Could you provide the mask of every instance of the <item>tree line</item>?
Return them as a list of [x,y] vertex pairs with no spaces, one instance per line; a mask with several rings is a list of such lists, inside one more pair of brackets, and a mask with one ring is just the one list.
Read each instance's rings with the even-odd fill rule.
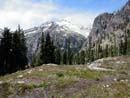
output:
[[[81,51],[82,52],[77,53],[77,55],[75,57],[76,64],[86,64],[91,62],[95,60],[107,57],[112,57],[126,55],[130,55],[130,30],[128,30],[130,29],[126,30],[124,34],[119,36],[117,39],[117,36],[113,33],[107,33],[103,35],[102,33],[100,40],[99,38],[98,41],[94,43],[93,44],[92,39],[90,36],[89,39],[88,47],[86,49]],[[104,44],[103,44],[105,40],[109,40],[110,43]]]
[[55,46],[48,32],[46,36],[45,37],[44,32],[42,32],[41,42],[40,45],[41,43],[40,47],[40,51],[38,55],[34,57],[33,58],[32,62],[32,66],[39,66],[43,64],[47,64],[52,63],[50,64],[55,64],[62,65],[60,64],[68,65],[66,64],[71,65],[74,63],[72,63],[73,61],[73,53],[71,48],[70,47],[70,41],[67,41],[67,49],[64,49],[63,51],[59,48]]
[[16,31],[12,33],[8,28],[4,28],[0,42],[0,75],[4,75],[10,73],[16,72],[17,70],[21,70],[25,69],[27,64],[28,64],[27,57],[26,58],[27,53],[26,40],[25,42],[24,32],[20,29],[20,25]]
[[72,65],[73,63],[73,55],[74,57],[72,50],[70,46],[70,41],[67,42],[67,49],[64,49],[63,51],[59,48],[55,46],[48,32],[46,36],[44,36],[44,32],[42,32],[40,47],[40,51],[38,55],[33,57],[32,63],[31,66],[28,66],[27,52],[26,41],[23,30],[19,28],[21,27],[19,25],[18,28],[15,32],[11,32],[10,29],[6,28],[4,28],[0,42],[0,75],[3,75],[15,72],[19,70],[23,70],[29,67],[33,67],[42,65],[43,64],[49,64],[49,63],[61,65],[61,64],[65,64]]
[[[95,43],[93,43],[91,37],[89,37],[88,47],[84,50],[81,51],[76,54],[73,53],[70,40],[67,40],[66,43],[66,48],[63,50],[62,50],[54,45],[53,41],[50,36],[49,31],[45,36],[43,31],[42,34],[40,42],[40,53],[39,51],[38,55],[34,56],[32,62],[31,67],[39,66],[43,64],[50,64],[48,63],[62,65],[83,64],[86,64],[91,62],[97,59],[108,57],[111,57],[125,55],[129,55],[130,53],[130,30],[126,30],[125,34],[120,36],[118,39],[114,33],[112,33],[101,35],[101,39],[100,39]],[[0,75],[4,75],[6,74],[15,72],[19,70],[23,70],[27,68],[28,66],[27,52],[26,41],[23,30],[22,30],[19,25],[18,28],[15,32],[11,32],[8,28],[4,28],[4,30],[0,39]],[[102,41],[108,39],[111,43],[112,44],[108,44],[102,45]]]

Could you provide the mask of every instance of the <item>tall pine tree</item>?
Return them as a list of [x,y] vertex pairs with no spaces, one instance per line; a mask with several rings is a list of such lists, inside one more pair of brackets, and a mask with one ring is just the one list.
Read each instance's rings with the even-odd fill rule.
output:
[[26,55],[27,50],[25,40],[24,34],[21,30],[19,26],[18,30],[13,33],[12,34],[8,28],[5,28],[4,31],[5,32],[3,32],[1,41],[0,46],[0,56],[1,54],[0,59],[0,74],[3,75],[5,74],[14,72],[18,70],[25,69],[25,67],[27,64],[27,62],[28,64]]
[[1,47],[0,45],[1,49],[0,50],[1,50],[0,54],[1,52],[0,56],[1,54],[1,58],[0,62],[1,60],[1,66],[0,64],[1,68],[2,68],[0,73],[3,75],[4,74],[12,72],[10,71],[11,65],[10,64],[12,60],[11,54],[12,50],[12,36],[9,29],[8,28],[4,28],[4,33],[3,31],[1,42]]
[[68,39],[67,50],[67,63],[70,65],[72,65],[73,61],[73,53],[71,49],[70,39],[69,41]]
[[63,54],[62,59],[63,64],[67,65],[67,51],[65,50]]
[[55,50],[55,63],[59,65],[61,64],[61,54],[59,49],[57,47]]
[[45,57],[45,64],[51,63],[55,63],[55,56],[54,52],[55,50],[55,46],[54,46],[52,41],[51,40],[49,33],[47,33],[45,47],[45,54],[46,52]]
[[25,40],[24,33],[20,28],[20,27],[19,25],[18,30],[16,30],[13,34],[13,53],[12,51],[13,55],[12,53],[14,61],[12,62],[15,64],[11,64],[17,66],[17,68],[16,66],[17,70],[20,70],[25,69],[25,66],[28,64],[27,59],[27,49]]
[[37,58],[40,60],[36,60],[38,61],[36,62],[40,64],[38,65],[45,64],[46,60],[45,62],[46,59],[45,58],[46,54],[45,45],[44,32],[42,32],[41,43],[41,50],[39,51],[41,51],[39,55],[40,55],[40,58]]

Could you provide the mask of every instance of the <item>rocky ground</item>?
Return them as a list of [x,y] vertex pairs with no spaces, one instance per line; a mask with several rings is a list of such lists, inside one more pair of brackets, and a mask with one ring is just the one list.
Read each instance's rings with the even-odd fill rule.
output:
[[[101,59],[96,61],[91,64],[94,67],[90,67],[90,65],[72,65],[68,66],[62,65],[43,65],[39,67],[33,68],[28,69],[24,71],[20,71],[12,74],[1,77],[0,78],[0,98],[130,98],[130,59],[129,55],[124,57],[118,57]],[[103,68],[104,70],[99,70]],[[96,67],[97,69],[94,68]]]

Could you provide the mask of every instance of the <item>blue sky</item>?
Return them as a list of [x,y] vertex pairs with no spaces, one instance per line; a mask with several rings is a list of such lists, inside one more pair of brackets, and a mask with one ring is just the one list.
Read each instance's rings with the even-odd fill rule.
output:
[[35,26],[37,26],[47,21],[54,20],[60,20],[65,19],[75,24],[87,26],[92,26],[94,18],[98,15],[104,12],[110,12],[110,13],[118,10],[122,8],[128,0],[0,0],[0,28],[2,28],[6,26],[12,29],[16,28],[19,23],[24,29],[29,28]]
[[69,8],[73,8],[78,10],[79,12],[79,10],[82,11],[87,11],[87,10],[96,12],[97,11],[101,11],[112,12],[117,10],[121,8],[128,0],[54,0],[55,4],[56,4],[61,7]]

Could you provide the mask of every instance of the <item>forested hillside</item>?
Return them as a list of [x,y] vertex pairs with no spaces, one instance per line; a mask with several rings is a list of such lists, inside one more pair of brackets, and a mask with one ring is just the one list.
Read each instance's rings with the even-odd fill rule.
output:
[[81,60],[85,62],[85,63],[93,61],[97,59],[108,57],[118,56],[125,55],[129,55],[130,53],[130,1],[128,1],[124,7],[120,10],[116,12],[112,13],[104,13],[96,17],[94,21],[92,30],[91,30],[90,34],[87,39],[87,40],[84,44],[80,52],[81,53],[77,55],[77,58],[81,58],[82,57],[78,57],[84,52],[85,53],[84,60]]

